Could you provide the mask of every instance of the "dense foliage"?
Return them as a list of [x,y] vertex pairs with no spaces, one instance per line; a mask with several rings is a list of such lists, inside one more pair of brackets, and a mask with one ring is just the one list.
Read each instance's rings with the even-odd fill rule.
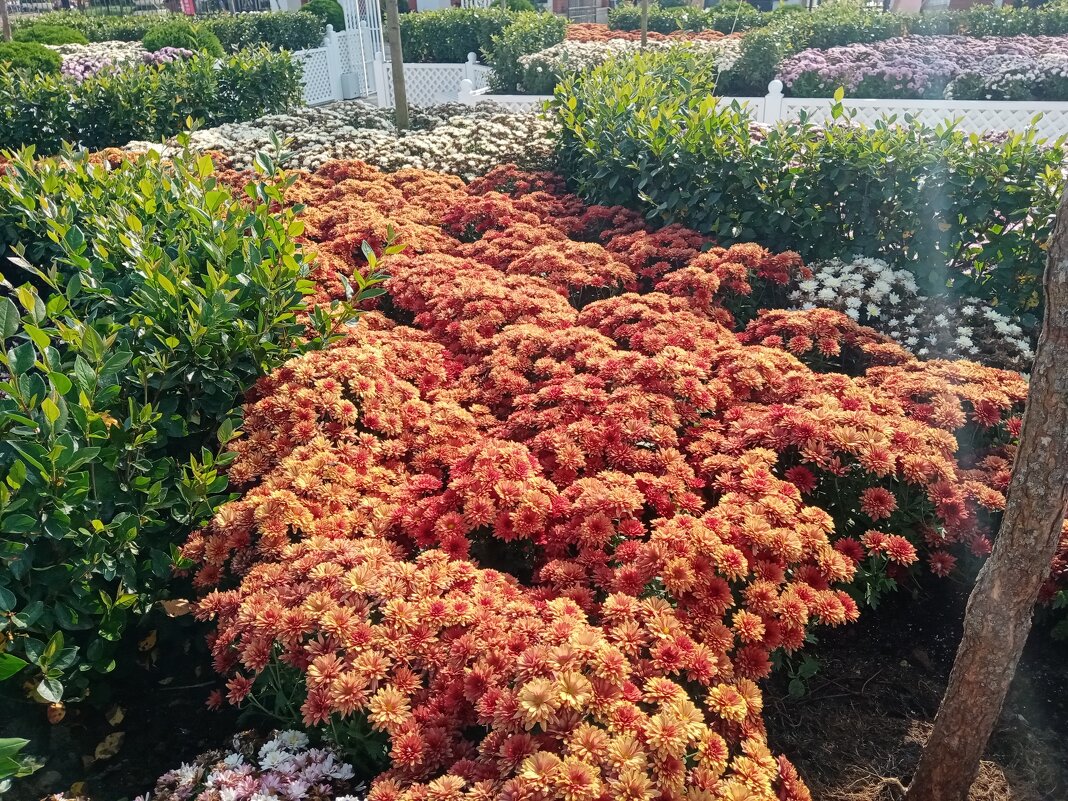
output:
[[357,162],[333,162],[294,184],[288,199],[305,204],[306,235],[328,259],[317,277],[324,296],[342,292],[346,276],[394,234],[409,247],[391,266],[387,300],[360,331],[330,349],[293,360],[255,386],[245,410],[245,436],[232,444],[231,481],[244,490],[182,549],[206,594],[198,613],[218,623],[211,640],[217,668],[229,676],[228,699],[320,732],[361,769],[390,766],[369,789],[371,801],[549,797],[638,799],[685,796],[779,801],[810,798],[789,762],[768,752],[756,680],[769,674],[773,654],[798,650],[814,626],[843,624],[923,565],[939,576],[952,572],[957,559],[989,552],[1027,386],[1018,375],[964,362],[920,362],[894,342],[834,311],[765,311],[786,302],[792,284],[810,275],[797,255],[744,244],[718,248],[699,232],[675,224],[658,230],[624,207],[587,206],[554,176],[501,168],[466,187],[456,179],[413,169],[386,175]]
[[[772,14],[763,14],[746,2],[725,2],[709,9],[696,9],[691,6],[673,7],[651,6],[648,16],[648,30],[663,34],[684,30],[693,31],[713,30],[725,33],[740,32],[765,25],[776,16]],[[638,31],[641,25],[641,8],[636,5],[621,5],[609,10],[608,23],[610,28],[626,31]]]
[[517,14],[512,22],[500,32],[491,38],[491,50],[487,56],[487,61],[494,69],[492,80],[495,89],[508,93],[516,92],[524,77],[525,69],[520,60],[525,56],[563,42],[567,23],[565,19],[556,15],[537,12],[523,12]]
[[13,73],[20,71],[30,76],[37,74],[54,74],[59,72],[61,68],[61,58],[56,52],[41,44],[33,42],[0,42],[0,72]]
[[499,8],[473,9],[451,9],[402,15],[400,21],[402,47],[405,62],[451,63],[464,63],[467,59],[468,53],[472,52],[484,59],[492,49],[492,39],[513,21],[515,14]]
[[234,404],[255,380],[287,359],[331,340],[354,315],[347,302],[308,307],[310,253],[295,240],[302,228],[294,208],[278,209],[286,184],[266,158],[259,161],[263,175],[237,191],[218,181],[211,157],[184,154],[165,164],[155,154],[109,162],[81,155],[36,161],[28,151],[8,163],[0,182],[0,244],[16,268],[6,276],[18,289],[0,300],[0,334],[4,341],[0,400],[0,630],[5,641],[5,670],[19,659],[38,700],[53,703],[85,692],[92,674],[113,670],[112,652],[130,617],[145,612],[169,585],[178,542],[226,499],[226,479],[220,470],[232,457],[217,452],[235,433]]
[[69,26],[39,23],[20,27],[14,31],[13,36],[14,41],[35,42],[48,45],[75,44],[85,44],[89,41],[81,32]]
[[546,48],[563,40],[567,24],[566,20],[556,15],[530,11],[513,11],[497,7],[482,9],[471,8],[465,9],[457,8],[403,15],[400,20],[403,51],[405,62],[464,63],[471,52],[494,68],[494,85],[501,91],[514,92],[523,75],[519,60],[522,56]]
[[[318,46],[322,40],[325,25],[319,18],[303,9],[297,12],[280,12],[229,14],[219,14],[195,18],[197,27],[206,29],[218,37],[226,51],[231,52],[250,47],[266,46],[275,49],[301,50]],[[15,36],[21,28],[43,25],[60,25],[77,30],[91,42],[113,41],[141,41],[150,31],[177,18],[170,15],[93,15],[71,11],[61,11],[38,16],[31,23],[21,24],[15,23]],[[179,16],[177,20],[186,21],[187,17]]]
[[174,20],[156,26],[146,33],[142,40],[143,47],[151,53],[169,47],[201,52],[218,58],[225,54],[220,40],[207,28],[195,25],[185,20]]
[[335,32],[343,31],[346,27],[343,9],[337,0],[312,0],[302,7],[303,11],[317,17],[323,25],[331,25]]
[[924,294],[973,296],[993,302],[1008,313],[1019,313],[1033,329],[1046,241],[1063,181],[1061,147],[1044,145],[1030,132],[1004,137],[970,137],[951,128],[931,129],[917,122],[816,126],[803,121],[755,131],[744,111],[721,105],[708,93],[717,80],[714,69],[688,52],[678,49],[610,62],[589,72],[581,82],[569,78],[557,89],[557,115],[563,127],[561,147],[564,169],[583,195],[597,202],[628,205],[661,223],[682,222],[727,243],[754,240],[774,248],[793,248],[807,258],[876,256],[913,273]]
[[205,55],[153,65],[136,65],[90,75],[81,80],[74,76],[42,75],[28,80],[14,71],[0,69],[0,149],[13,149],[33,144],[41,154],[57,153],[65,141],[94,150],[119,145],[135,139],[157,140],[181,132],[190,118],[213,124],[252,119],[267,113],[282,111],[299,102],[302,96],[299,68],[286,53],[263,51],[244,51],[220,60]]

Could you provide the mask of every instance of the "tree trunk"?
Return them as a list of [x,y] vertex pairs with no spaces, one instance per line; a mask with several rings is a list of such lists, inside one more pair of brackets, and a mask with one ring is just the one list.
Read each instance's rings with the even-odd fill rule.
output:
[[12,37],[8,11],[7,0],[0,0],[0,31],[2,31],[2,41],[11,41]]
[[644,50],[647,45],[648,22],[649,8],[649,0],[641,0],[641,13],[640,36],[640,47]]
[[1060,539],[1068,498],[1068,192],[1060,204],[1051,238],[1044,280],[1045,314],[1029,388],[1029,396],[1002,523],[992,554],[980,573],[967,605],[963,636],[932,732],[906,796],[906,801],[964,801],[978,771],[980,758],[999,715],[1031,626],[1033,609]]
[[395,120],[398,130],[406,130],[409,126],[409,119],[403,65],[403,57],[399,24],[398,0],[385,0],[387,18],[386,23],[386,36],[390,51],[395,107]]

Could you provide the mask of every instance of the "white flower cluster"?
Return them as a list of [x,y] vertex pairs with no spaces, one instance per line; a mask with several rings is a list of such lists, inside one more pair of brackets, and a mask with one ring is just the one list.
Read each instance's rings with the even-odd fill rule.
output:
[[1068,53],[1046,53],[1038,56],[1010,54],[993,55],[985,59],[973,70],[965,71],[947,86],[945,93],[946,99],[1043,100],[1068,100]]
[[86,44],[74,44],[48,45],[49,48],[57,52],[65,62],[71,59],[83,60],[96,59],[101,59],[116,65],[123,63],[140,61],[143,54],[147,52],[140,42],[114,41],[103,41]]
[[860,323],[886,334],[922,358],[968,358],[992,366],[1026,372],[1034,355],[1029,340],[1016,321],[973,297],[954,307],[951,300],[941,297],[930,298],[920,294],[914,276],[908,270],[896,270],[879,258],[855,257],[851,262],[835,259],[810,265],[814,276],[799,283],[790,297],[796,308],[809,309],[819,307],[837,309]]
[[[524,70],[524,86],[531,94],[549,93],[557,81],[567,73],[584,71],[597,66],[614,57],[636,53],[641,50],[640,42],[631,40],[612,39],[586,42],[567,40],[543,50],[520,57],[519,61]],[[713,58],[717,68],[721,71],[729,70],[739,58],[741,40],[736,38],[725,38],[717,40],[672,40],[648,41],[646,50],[664,50],[674,47],[688,47],[696,52]]]
[[254,737],[248,734],[236,735],[231,750],[210,752],[161,776],[151,794],[140,797],[134,801],[260,801],[308,801],[312,799],[331,798],[337,801],[358,801],[357,796],[340,794],[350,789],[355,773],[351,765],[341,761],[328,749],[310,748],[308,736],[298,731],[281,731],[256,750]]
[[[411,130],[400,134],[393,124],[391,111],[376,108],[359,101],[348,101],[317,108],[303,108],[289,114],[270,115],[245,123],[228,124],[192,133],[191,144],[195,150],[217,150],[228,156],[236,169],[250,168],[257,151],[271,151],[271,131],[286,142],[282,162],[286,167],[312,170],[333,159],[357,159],[388,171],[409,167],[440,171],[471,179],[500,164],[514,163],[525,169],[546,169],[551,162],[553,124],[539,113],[513,113],[489,103],[468,106],[457,104],[413,110]],[[158,146],[145,142],[130,142],[126,149],[142,150]]]

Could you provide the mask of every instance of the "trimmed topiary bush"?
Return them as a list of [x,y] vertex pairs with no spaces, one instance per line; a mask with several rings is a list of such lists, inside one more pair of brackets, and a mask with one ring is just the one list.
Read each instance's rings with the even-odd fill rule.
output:
[[62,60],[58,54],[41,44],[30,42],[0,42],[0,68],[11,70],[25,70],[30,72],[46,74],[56,73],[60,71]]
[[84,34],[73,28],[65,25],[43,24],[33,24],[14,30],[13,39],[17,42],[34,42],[47,45],[76,44],[88,44],[88,39]]
[[194,25],[184,20],[175,20],[163,24],[147,32],[142,41],[143,46],[152,53],[167,47],[180,48],[202,52],[215,57],[221,57],[225,54],[219,38],[208,29]]
[[313,14],[321,20],[324,25],[332,25],[335,32],[345,30],[346,25],[343,11],[337,0],[313,0],[302,7],[302,11]]

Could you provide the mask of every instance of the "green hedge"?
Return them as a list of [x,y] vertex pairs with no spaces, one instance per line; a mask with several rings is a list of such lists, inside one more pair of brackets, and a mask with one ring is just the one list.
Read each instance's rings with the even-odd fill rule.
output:
[[808,259],[876,255],[912,271],[928,293],[952,291],[987,298],[1009,311],[1028,315],[1038,303],[1045,244],[1064,179],[1061,168],[1065,154],[1060,144],[1044,147],[1032,133],[1006,138],[974,138],[954,130],[935,130],[918,124],[816,127],[807,123],[788,123],[754,137],[744,111],[718,106],[709,91],[715,83],[714,67],[682,49],[618,59],[593,70],[582,79],[568,78],[556,90],[555,113],[562,126],[560,149],[563,174],[570,176],[579,192],[593,203],[631,205],[659,223],[679,222],[714,236],[721,244],[755,241],[775,250],[794,249]]
[[29,79],[14,71],[0,69],[0,149],[12,149],[32,144],[43,154],[58,152],[65,140],[93,150],[122,145],[131,140],[157,140],[180,132],[190,116],[210,125],[253,119],[267,113],[281,112],[299,103],[302,96],[299,67],[288,55],[263,49],[244,51],[219,61],[209,57],[198,57],[157,66],[140,66],[93,76],[79,83],[62,75],[44,75]]
[[323,26],[331,25],[336,33],[346,28],[344,12],[338,0],[312,0],[304,6],[303,10],[319,19]]
[[297,240],[303,226],[282,199],[286,184],[267,157],[257,159],[261,174],[241,191],[217,180],[211,158],[185,152],[165,162],[153,153],[105,169],[84,154],[44,160],[24,151],[0,174],[0,255],[17,257],[6,276],[18,288],[0,298],[0,636],[5,642],[2,680],[16,670],[11,692],[27,681],[41,703],[83,697],[95,678],[115,668],[116,646],[127,626],[168,595],[179,545],[228,498],[224,468],[233,456],[221,453],[240,423],[239,400],[255,381],[288,359],[328,342],[350,322],[367,283],[357,274],[354,303],[322,305],[303,317],[313,286],[306,278],[310,259]]
[[223,56],[224,52],[221,42],[210,30],[202,26],[196,26],[185,20],[172,20],[153,28],[147,32],[142,41],[143,46],[150,52],[155,52],[167,47],[187,49],[217,57]]
[[486,55],[486,61],[493,69],[493,89],[509,94],[517,92],[524,76],[519,60],[522,56],[540,51],[564,41],[567,22],[563,17],[539,12],[519,12],[512,23],[499,33],[492,37],[491,51]]
[[[723,5],[704,10],[689,6],[675,7],[654,6],[649,9],[648,30],[666,34],[682,30],[694,31],[715,30],[727,33],[747,30],[767,24],[772,15],[762,13],[746,3]],[[609,28],[632,31],[640,30],[641,12],[638,6],[619,6],[609,11]]]
[[[320,46],[324,32],[324,23],[316,16],[305,11],[247,14],[220,14],[195,18],[195,24],[206,29],[217,36],[226,51],[231,52],[250,47],[266,46],[272,49],[300,50]],[[125,41],[141,41],[152,30],[175,20],[188,21],[184,15],[146,16],[120,16],[92,15],[71,11],[63,11],[42,15],[23,25],[16,24],[15,29],[43,24],[62,25],[78,31],[90,41],[120,40]]]
[[0,71],[10,71],[19,70],[27,73],[56,74],[60,72],[62,60],[59,54],[41,44],[33,42],[0,42]]
[[198,24],[206,27],[217,36],[226,50],[232,52],[252,47],[266,46],[276,50],[283,49],[293,51],[315,48],[321,45],[325,31],[325,26],[322,19],[304,10],[296,12],[274,12],[258,14],[224,14],[197,18]]
[[13,32],[13,41],[34,42],[47,45],[78,44],[87,44],[88,40],[81,32],[68,26],[38,23],[20,27]]
[[484,60],[491,50],[493,37],[501,32],[516,19],[516,13],[498,8],[486,9],[450,9],[402,15],[400,21],[403,54],[406,62],[443,63],[461,63],[465,61],[469,52],[474,52]]

